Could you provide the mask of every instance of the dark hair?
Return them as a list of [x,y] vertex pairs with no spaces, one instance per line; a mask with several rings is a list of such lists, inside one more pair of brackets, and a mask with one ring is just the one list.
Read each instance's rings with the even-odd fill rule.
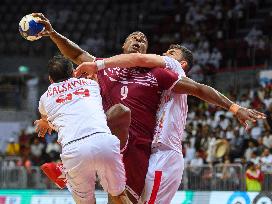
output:
[[143,32],[139,31],[134,31],[136,32],[133,32],[127,36],[126,41],[125,39],[125,43],[128,39],[129,38],[134,35],[138,35],[138,34],[142,35],[145,39],[148,45],[148,40],[146,36]]
[[187,72],[192,68],[193,64],[193,54],[190,50],[183,46],[178,44],[171,44],[169,48],[170,49],[180,49],[182,53],[182,57],[183,59],[181,60],[185,60],[188,64],[188,67]]
[[256,164],[252,163],[254,162],[249,161],[246,163],[246,169],[248,169]]
[[49,59],[48,67],[48,71],[49,75],[53,81],[54,82],[58,82],[66,80],[72,77],[73,75],[73,66],[72,62],[61,55],[56,55],[58,56],[54,56],[50,61]]

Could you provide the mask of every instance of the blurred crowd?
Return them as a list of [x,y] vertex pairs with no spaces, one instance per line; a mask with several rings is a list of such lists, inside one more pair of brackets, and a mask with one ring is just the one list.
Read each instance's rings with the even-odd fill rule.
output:
[[[230,112],[225,111],[215,106],[200,101],[193,97],[188,97],[189,110],[185,135],[184,134],[183,151],[187,164],[194,165],[221,163],[227,160],[232,163],[235,162],[245,163],[246,161],[250,161],[256,164],[272,164],[272,156],[271,152],[272,148],[272,90],[270,86],[266,86],[253,90],[249,90],[238,96],[230,92],[225,95],[244,107],[253,108],[266,113],[268,119],[258,121],[254,124],[249,124],[248,128],[246,131],[233,116]],[[57,142],[57,133],[53,132],[51,135],[47,134],[44,138],[39,138],[35,132],[35,126],[30,125],[27,129],[21,131],[17,141],[11,137],[6,150],[6,155],[11,156],[21,156],[24,162],[31,161],[32,165],[36,166],[48,161],[55,161],[59,160],[60,147]],[[213,148],[217,139],[226,139],[229,143],[230,149],[229,153],[225,158],[217,159],[214,156]]]
[[57,142],[57,133],[53,131],[51,135],[47,134],[44,138],[39,138],[35,132],[35,126],[30,125],[27,129],[22,130],[19,136],[17,142],[14,138],[10,138],[8,144],[6,148],[5,155],[11,158],[18,158],[16,159],[11,159],[12,163],[6,164],[9,166],[22,166],[26,168],[31,173],[31,167],[35,166],[39,166],[46,162],[56,161],[54,162],[60,161],[60,157],[61,149],[60,145]]
[[[208,74],[213,74],[223,67],[250,66],[258,64],[265,64],[270,55],[270,50],[271,40],[268,33],[271,32],[271,22],[264,21],[264,17],[257,12],[260,10],[266,8],[268,1],[262,0],[252,0],[248,1],[240,0],[223,1],[211,0],[198,0],[188,1],[180,0],[178,4],[175,0],[166,1],[169,8],[174,8],[174,15],[166,18],[164,23],[158,27],[158,29],[153,38],[156,45],[155,51],[159,51],[166,50],[168,45],[174,41],[183,44],[194,52],[195,63],[190,75],[193,79],[201,81]],[[257,19],[256,23],[248,23],[249,19]],[[272,13],[267,12],[267,18],[271,18]]]
[[[161,53],[166,50],[170,43],[181,43],[194,51],[196,62],[193,72],[198,72],[200,66],[205,74],[214,72],[221,67],[248,66],[265,63],[270,54],[271,39],[269,35],[272,30],[272,14],[269,10],[272,6],[269,0],[194,0],[190,1],[178,0],[123,1],[95,0],[90,4],[85,0],[61,0],[56,3],[39,0],[33,9],[32,1],[19,1],[15,4],[6,0],[1,7],[3,23],[0,27],[3,32],[0,43],[0,55],[8,55],[50,56],[57,51],[56,47],[46,39],[39,40],[34,43],[29,43],[13,30],[18,30],[18,22],[24,14],[35,12],[42,12],[49,18],[56,30],[77,43],[83,48],[98,57],[109,56],[121,52],[121,44],[131,31],[140,30],[147,34],[150,42],[150,53]],[[9,9],[9,13],[3,12]],[[109,30],[116,30],[110,33]]]
[[[183,150],[187,164],[195,166],[200,166],[204,164],[229,163],[236,163],[245,164],[248,162],[252,162],[257,165],[262,165],[264,170],[271,170],[272,158],[272,93],[271,87],[267,86],[253,90],[249,90],[239,96],[234,95],[230,92],[226,95],[239,104],[248,108],[253,108],[266,113],[268,119],[258,121],[254,124],[252,123],[248,125],[248,129],[246,130],[239,124],[238,120],[234,118],[232,114],[216,107],[200,101],[194,98],[190,98],[189,112],[187,122],[186,133],[183,146]],[[230,149],[228,155],[219,159],[214,156],[214,146],[217,139],[224,139],[228,141]],[[266,164],[269,169],[265,169],[265,165]]]
[[[264,184],[261,182],[265,179],[267,183],[265,189],[271,189],[268,182],[272,181],[272,96],[272,89],[270,85],[264,87],[261,86],[253,90],[246,90],[239,95],[237,95],[230,91],[225,94],[231,99],[244,107],[253,108],[267,114],[267,120],[260,120],[255,123],[248,124],[247,131],[237,120],[230,112],[225,111],[218,107],[200,101],[192,96],[188,97],[189,112],[188,113],[187,124],[183,140],[183,152],[185,160],[185,173],[188,179],[187,185],[188,189],[210,190],[214,189],[231,190],[238,188],[243,188],[243,183],[241,179],[247,178],[246,181],[248,189],[258,191],[262,189]],[[35,132],[35,126],[31,125],[19,133],[18,141],[11,137],[6,148],[5,155],[19,158],[13,159],[13,163],[7,164],[10,166],[24,166],[31,175],[31,168],[47,162],[55,161],[56,162],[60,161],[61,148],[57,142],[57,133],[48,134],[43,138],[39,138]],[[217,158],[215,155],[215,145],[220,138],[228,141],[229,147],[228,153],[223,157]],[[265,178],[262,173],[268,173]],[[199,182],[200,179],[206,182]]]
[[[260,120],[255,123],[249,123],[246,131],[232,114],[219,108],[200,101],[194,97],[189,97],[189,110],[186,129],[186,134],[184,135],[183,148],[183,153],[185,158],[186,168],[185,167],[188,178],[187,188],[191,189],[210,190],[215,189],[224,190],[243,189],[243,181],[246,176],[246,186],[248,191],[271,190],[272,156],[272,90],[270,86],[256,88],[255,90],[249,90],[239,95],[233,94],[231,90],[226,95],[234,101],[243,106],[249,108],[253,108],[267,114],[267,120]],[[228,141],[229,147],[229,151],[223,157],[217,158],[215,153],[216,143],[222,139]],[[203,181],[200,184],[199,180]]]

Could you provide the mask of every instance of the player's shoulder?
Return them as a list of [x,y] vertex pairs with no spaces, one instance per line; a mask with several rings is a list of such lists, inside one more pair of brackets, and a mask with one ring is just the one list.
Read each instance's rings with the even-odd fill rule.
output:
[[180,75],[181,76],[186,76],[186,75],[181,65],[176,59],[166,56],[164,56],[164,59],[166,63],[166,68]]
[[178,68],[174,70],[171,70],[174,72],[178,74],[179,76],[186,77],[186,74],[183,68],[181,67],[179,68]]
[[48,98],[49,93],[48,95],[48,88],[41,96],[39,102],[40,104],[45,102],[46,98]]

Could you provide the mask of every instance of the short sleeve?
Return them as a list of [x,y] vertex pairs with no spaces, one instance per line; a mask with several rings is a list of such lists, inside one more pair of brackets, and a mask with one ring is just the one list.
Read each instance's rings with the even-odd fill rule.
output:
[[161,91],[166,90],[172,89],[179,80],[178,74],[166,69],[160,68],[155,68],[151,70],[153,71],[152,72],[156,78],[158,83],[159,88]]
[[166,66],[165,67],[170,70],[176,73],[177,73],[181,76],[186,76],[184,71],[180,63],[176,60],[172,58],[167,56],[163,56],[164,61]]
[[43,101],[43,95],[40,99],[39,104],[39,108],[38,108],[41,115],[47,115],[47,113],[44,106]]

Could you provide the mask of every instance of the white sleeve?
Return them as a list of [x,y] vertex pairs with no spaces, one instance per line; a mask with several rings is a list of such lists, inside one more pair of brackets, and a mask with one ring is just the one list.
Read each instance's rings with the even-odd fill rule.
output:
[[185,76],[185,74],[183,68],[182,68],[180,63],[176,60],[172,58],[167,56],[163,56],[164,61],[166,66],[165,66],[166,68],[179,74],[180,75]]
[[38,108],[41,115],[47,115],[47,113],[44,106],[43,101],[43,97],[41,97],[39,103],[39,107]]

